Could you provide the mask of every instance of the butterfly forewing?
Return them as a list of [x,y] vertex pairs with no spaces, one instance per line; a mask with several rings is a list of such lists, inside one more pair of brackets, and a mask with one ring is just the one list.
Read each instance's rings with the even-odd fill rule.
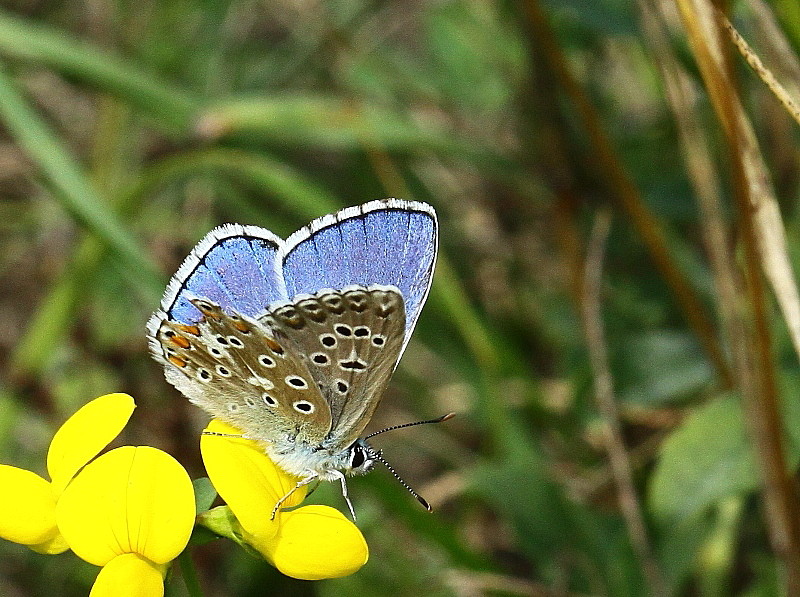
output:
[[[275,262],[277,252],[284,242],[266,229],[235,224],[226,224],[212,230],[200,241],[186,258],[170,282],[161,303],[161,309],[155,313],[148,323],[149,337],[153,340],[163,320],[170,320],[186,324],[194,324],[202,318],[202,313],[190,302],[196,298],[203,298],[214,302],[224,309],[251,316],[261,313],[266,305],[273,301],[284,298],[282,276]],[[152,348],[157,353],[157,345]]]
[[312,296],[300,296],[290,303],[276,307],[260,320],[287,340],[302,356],[324,397],[330,405],[331,419],[330,437],[324,444],[332,449],[345,449],[360,436],[375,410],[400,356],[403,344],[405,325],[405,314],[402,296],[396,287],[375,285],[368,287],[355,286],[339,290],[322,290]]
[[326,437],[331,427],[330,409],[302,357],[283,339],[279,338],[257,321],[238,314],[227,314],[217,305],[206,300],[193,299],[193,303],[203,315],[203,320],[192,326],[164,320],[156,336],[163,350],[162,356],[168,381],[192,401],[214,416],[240,429],[246,437],[265,443],[292,438],[316,446]]

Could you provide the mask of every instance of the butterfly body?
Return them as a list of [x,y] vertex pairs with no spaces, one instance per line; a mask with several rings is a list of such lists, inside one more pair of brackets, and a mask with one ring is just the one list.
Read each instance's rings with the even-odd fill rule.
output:
[[341,480],[346,498],[345,474],[365,474],[378,456],[362,437],[408,341],[430,285],[436,251],[437,226],[434,210],[425,204],[384,199],[320,218],[282,241],[267,230],[233,224],[214,230],[199,243],[170,283],[160,309],[147,324],[152,354],[164,366],[166,379],[193,402],[211,414],[241,430],[244,437],[257,441],[279,467],[307,483],[312,479]]

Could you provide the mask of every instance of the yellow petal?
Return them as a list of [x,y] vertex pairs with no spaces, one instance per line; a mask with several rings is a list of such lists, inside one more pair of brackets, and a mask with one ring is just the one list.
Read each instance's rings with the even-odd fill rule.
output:
[[[266,540],[277,532],[277,521],[270,520],[272,511],[277,501],[294,487],[299,479],[282,471],[267,457],[263,449],[254,441],[213,435],[201,435],[201,451],[208,475],[220,495],[226,502],[247,533]],[[239,434],[238,430],[214,419],[205,430],[216,433]],[[298,505],[305,496],[307,489],[303,487],[294,492],[284,503],[284,508]]]
[[153,565],[153,563],[135,554],[124,554],[114,558],[104,566],[97,577],[90,593],[90,597],[162,597],[164,593],[163,577],[161,568]]
[[59,495],[79,469],[95,456],[119,434],[129,419],[135,407],[133,398],[126,394],[116,393],[102,396],[86,404],[68,419],[56,433],[50,445],[47,458],[47,468],[52,481],[54,492]]
[[58,502],[56,511],[59,528],[74,552],[88,562],[102,566],[118,555],[126,553],[137,553],[157,564],[165,563],[175,558],[184,548],[192,531],[195,516],[194,493],[190,478],[181,465],[169,455],[156,448],[124,446],[104,454],[86,466],[66,489]]
[[67,549],[60,536],[56,521],[56,503],[50,483],[32,472],[7,465],[0,465],[0,537],[10,541],[30,546],[46,553],[61,553]]
[[288,576],[305,580],[315,580],[347,576],[359,570],[368,560],[368,546],[359,529],[339,511],[331,507],[320,505],[310,505],[282,514],[279,534],[272,540],[256,547],[282,572]]

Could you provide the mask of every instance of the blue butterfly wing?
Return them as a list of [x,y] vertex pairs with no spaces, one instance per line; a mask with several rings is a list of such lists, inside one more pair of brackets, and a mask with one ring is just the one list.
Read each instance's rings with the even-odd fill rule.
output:
[[314,221],[289,237],[280,255],[287,298],[301,293],[312,294],[323,288],[339,290],[352,285],[368,286],[374,284],[393,285],[399,288],[403,296],[406,312],[405,341],[409,338],[430,288],[437,249],[438,230],[436,216],[432,207],[424,203],[387,199],[349,208]]
[[268,230],[256,227],[228,224],[214,229],[203,238],[185,260],[169,284],[161,304],[161,310],[154,314],[148,326],[148,330],[153,338],[161,321],[167,319],[186,324],[194,324],[202,319],[202,315],[189,300],[195,298],[206,298],[220,305],[223,309],[254,317],[262,313],[271,302],[285,298],[280,271],[275,265],[277,254],[284,242]]

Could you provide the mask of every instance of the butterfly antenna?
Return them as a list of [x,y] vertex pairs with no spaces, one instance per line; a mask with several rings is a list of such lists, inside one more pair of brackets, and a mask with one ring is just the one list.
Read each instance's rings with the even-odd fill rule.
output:
[[[382,463],[390,472],[399,483],[410,493],[430,512],[433,510],[430,504],[413,489],[403,480],[389,463],[381,456],[379,452],[373,450],[369,450],[369,456],[374,459]],[[428,422],[438,422],[436,421],[425,421]]]
[[452,412],[434,419],[402,424],[389,427],[383,429],[372,433],[366,436],[364,439],[368,439],[372,437],[386,432],[408,427],[426,424],[440,423],[448,420],[454,417],[456,413]]

